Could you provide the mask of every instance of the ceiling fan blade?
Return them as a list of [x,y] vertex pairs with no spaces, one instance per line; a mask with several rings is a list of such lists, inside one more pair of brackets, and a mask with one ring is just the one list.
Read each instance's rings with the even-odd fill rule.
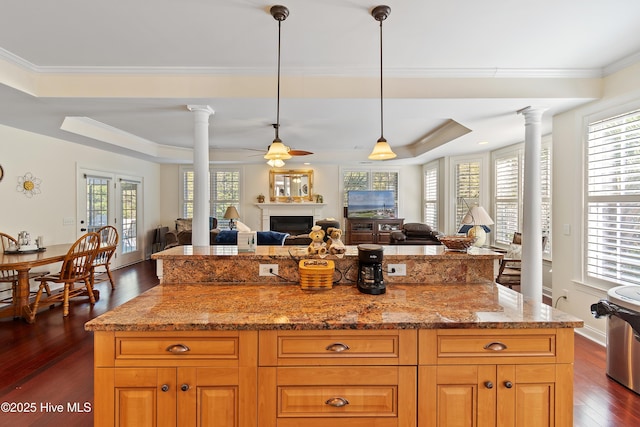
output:
[[306,155],[315,154],[313,153],[308,151],[302,150],[297,150],[291,149],[287,152],[291,155],[294,156],[302,156]]

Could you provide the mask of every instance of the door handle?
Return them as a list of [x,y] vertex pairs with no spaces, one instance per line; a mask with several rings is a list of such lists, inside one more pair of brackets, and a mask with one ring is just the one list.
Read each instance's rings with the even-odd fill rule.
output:
[[82,228],[79,230],[83,232],[86,231],[88,230],[85,228]]

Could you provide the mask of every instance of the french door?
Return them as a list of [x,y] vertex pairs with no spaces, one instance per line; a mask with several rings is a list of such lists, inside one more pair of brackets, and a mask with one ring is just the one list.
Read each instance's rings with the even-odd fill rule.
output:
[[142,216],[141,208],[142,182],[141,178],[100,171],[80,169],[78,179],[78,226],[77,233],[78,237],[85,233],[94,231],[106,225],[111,225],[117,228],[120,239],[118,247],[112,262],[112,267],[115,268],[137,262],[143,259],[142,237],[144,228],[141,222]]

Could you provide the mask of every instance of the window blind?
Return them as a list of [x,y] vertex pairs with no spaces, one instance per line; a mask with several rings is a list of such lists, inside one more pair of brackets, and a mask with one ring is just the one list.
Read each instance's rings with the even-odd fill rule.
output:
[[588,276],[620,284],[640,285],[640,109],[588,124],[587,178],[586,219],[587,228],[586,259],[586,272]]
[[436,164],[432,167],[426,168],[424,174],[424,215],[423,220],[425,224],[437,229],[438,225],[438,168]]

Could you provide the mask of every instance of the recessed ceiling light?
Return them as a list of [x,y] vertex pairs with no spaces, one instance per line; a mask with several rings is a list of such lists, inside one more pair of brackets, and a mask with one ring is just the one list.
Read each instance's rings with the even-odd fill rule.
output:
[[478,145],[485,145],[489,143],[488,141],[482,141],[478,142]]

